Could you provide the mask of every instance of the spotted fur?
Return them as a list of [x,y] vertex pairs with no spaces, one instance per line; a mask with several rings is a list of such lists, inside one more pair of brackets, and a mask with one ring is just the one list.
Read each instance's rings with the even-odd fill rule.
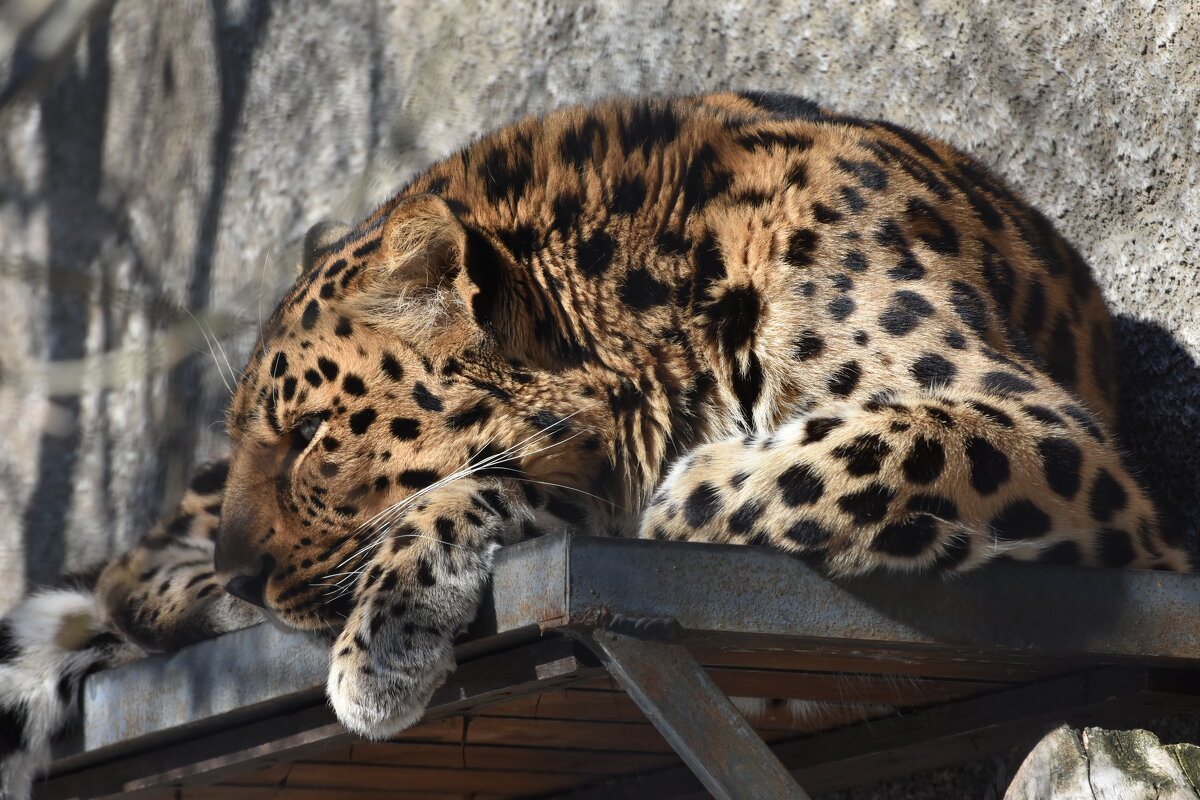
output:
[[1186,570],[1186,554],[1160,527],[1154,505],[1123,463],[1117,443],[1111,321],[1088,267],[1042,215],[970,158],[939,142],[892,124],[835,115],[796,97],[746,92],[664,100],[620,100],[527,120],[487,136],[433,167],[354,229],[323,228],[312,240],[301,277],[273,315],[239,384],[228,419],[234,446],[217,566],[231,588],[296,628],[338,631],[327,691],[342,722],[362,735],[383,737],[413,723],[452,664],[451,640],[473,614],[497,547],[556,528],[691,541],[765,545],[804,557],[841,576],[877,569],[957,571],[996,559]]
[[[429,169],[357,227],[320,224],[306,238],[299,280],[271,316],[229,409],[232,460],[202,474],[178,517],[89,584],[33,597],[4,621],[0,643],[0,687],[0,715],[19,722],[1,743],[4,781],[23,776],[67,716],[72,688],[86,670],[239,626],[255,618],[247,606],[214,590],[219,583],[288,626],[336,635],[327,690],[340,720],[359,734],[382,738],[413,723],[453,663],[451,641],[473,615],[497,547],[555,529],[774,547],[844,576],[879,569],[961,572],[998,557],[1068,564],[1187,570],[1190,562],[1123,461],[1117,442],[1111,320],[1087,266],[1044,217],[978,164],[946,145],[889,123],[839,116],[793,96],[747,93],[658,100],[633,99],[562,111],[504,128]],[[210,564],[218,511],[224,512],[212,572]]]

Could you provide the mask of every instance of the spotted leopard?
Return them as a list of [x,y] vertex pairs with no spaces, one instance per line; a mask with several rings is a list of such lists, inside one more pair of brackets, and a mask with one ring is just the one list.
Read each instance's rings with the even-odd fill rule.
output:
[[[978,163],[947,145],[894,124],[834,114],[795,96],[747,92],[669,99],[626,99],[557,112],[505,127],[431,167],[356,227],[320,224],[306,238],[300,277],[274,312],[238,385],[227,420],[232,445],[212,579],[289,627],[335,634],[327,691],[341,722],[359,734],[382,738],[413,724],[453,664],[451,641],[474,614],[497,548],[556,529],[670,540],[768,546],[803,558],[840,577],[879,569],[956,572],[996,559],[1183,570],[1190,560],[1124,462],[1117,438],[1112,321],[1086,263],[1041,214]],[[152,591],[133,604],[155,605]]]
[[1186,570],[1189,557],[1160,527],[1154,504],[1124,464],[1117,444],[1111,319],[1087,265],[1044,218],[985,168],[947,145],[893,124],[832,114],[805,100],[774,93],[617,101],[561,111],[506,127],[433,166],[357,227],[314,231],[302,275],[274,313],[238,385],[228,418],[233,449],[216,565],[229,589],[297,629],[338,628],[327,689],[340,720],[364,736],[384,737],[412,724],[453,663],[451,641],[473,615],[498,547],[557,528],[669,540],[764,545],[802,556],[841,576],[872,569],[962,571],[996,559]]

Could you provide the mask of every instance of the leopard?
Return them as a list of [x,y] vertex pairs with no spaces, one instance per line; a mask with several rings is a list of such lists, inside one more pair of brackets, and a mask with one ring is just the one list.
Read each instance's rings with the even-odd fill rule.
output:
[[619,100],[518,121],[436,163],[353,229],[323,228],[297,282],[275,311],[236,389],[227,421],[233,449],[214,564],[227,589],[293,629],[338,628],[326,690],[340,721],[357,734],[384,738],[412,724],[453,665],[453,635],[472,619],[499,547],[555,529],[676,541],[763,545],[815,561],[835,577],[880,570],[957,572],[997,559],[1178,570],[1191,568],[1188,553],[1162,526],[1153,500],[1127,465],[1118,442],[1112,319],[1088,265],[1043,216],[980,164],[946,144],[893,124],[831,113],[808,100],[768,93],[725,93],[683,98]]
[[252,614],[332,641],[327,696],[339,720],[354,734],[383,739],[413,725],[454,665],[454,639],[474,617],[500,548],[552,532],[768,547],[802,559],[836,579],[878,571],[960,574],[998,560],[1191,572],[1193,557],[1177,532],[1167,526],[1120,444],[1113,320],[1088,264],[1045,216],[980,162],[939,140],[887,121],[845,115],[794,95],[744,90],[682,97],[623,97],[526,118],[478,139],[425,170],[358,224],[319,222],[304,239],[298,277],[265,324],[229,404],[220,501],[199,507],[214,526],[197,551],[171,546],[165,559],[191,560],[192,592],[237,603],[190,618],[175,581],[160,581],[144,549],[111,570],[100,602],[111,631],[146,648],[244,624]]

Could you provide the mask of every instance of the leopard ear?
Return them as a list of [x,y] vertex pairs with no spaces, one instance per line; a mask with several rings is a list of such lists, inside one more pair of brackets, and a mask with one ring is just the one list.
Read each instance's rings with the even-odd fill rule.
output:
[[512,256],[512,242],[494,241],[489,233],[459,219],[452,205],[435,195],[419,195],[401,200],[387,212],[370,270],[375,274],[373,290],[362,293],[369,321],[409,339],[427,339],[444,333],[460,339],[465,333],[475,346],[495,346],[504,357],[531,365],[559,365],[576,362],[583,348],[576,341],[558,335],[545,342],[541,324],[534,316],[516,259]]
[[390,289],[390,296],[414,301],[403,306],[420,318],[423,304],[427,319],[451,319],[454,305],[466,311],[481,328],[491,328],[502,297],[509,287],[509,263],[481,232],[463,224],[445,201],[436,195],[418,195],[401,201],[389,213],[383,225],[377,275]]
[[302,247],[302,255],[297,270],[302,274],[308,272],[314,265],[320,256],[330,249],[351,232],[352,228],[345,223],[334,220],[323,220],[313,225],[305,235]]
[[405,292],[440,288],[460,272],[464,261],[467,233],[445,201],[434,195],[424,194],[403,199],[388,213],[382,228],[378,268],[386,280]]

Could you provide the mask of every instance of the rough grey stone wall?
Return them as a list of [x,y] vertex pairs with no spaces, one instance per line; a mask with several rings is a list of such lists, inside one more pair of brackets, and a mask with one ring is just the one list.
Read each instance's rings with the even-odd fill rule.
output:
[[939,135],[974,153],[1030,196],[1085,253],[1121,318],[1128,379],[1128,442],[1161,496],[1195,538],[1200,424],[1197,244],[1200,221],[1200,8],[1189,3],[1123,2],[1081,4],[1057,0],[826,0],[569,2],[493,0],[442,2],[121,0],[102,15],[49,86],[0,114],[0,475],[0,609],[29,584],[117,552],[137,539],[196,461],[218,451],[228,372],[240,368],[307,226],[329,215],[355,218],[423,166],[482,132],[530,113],[617,93],[687,93],[726,88],[760,88],[804,94],[844,111],[889,119]]

